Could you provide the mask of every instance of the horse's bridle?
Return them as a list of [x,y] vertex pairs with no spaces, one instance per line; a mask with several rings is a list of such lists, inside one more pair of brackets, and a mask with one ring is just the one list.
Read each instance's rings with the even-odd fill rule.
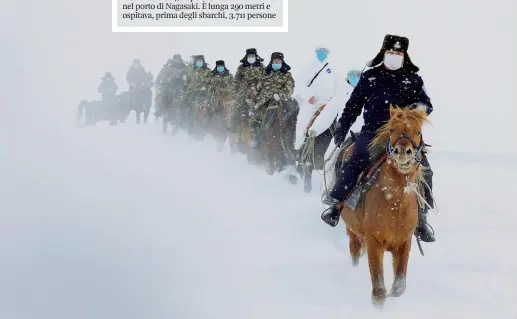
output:
[[411,137],[404,133],[400,134],[399,136],[392,145],[391,142],[390,138],[392,134],[391,130],[388,138],[386,146],[386,150],[387,154],[390,158],[393,157],[394,147],[398,142],[402,140],[406,140],[410,142],[416,151],[413,157],[413,159],[416,163],[420,163],[422,161],[420,160],[419,156],[422,152],[423,148],[425,144],[422,138],[420,145],[416,144]]

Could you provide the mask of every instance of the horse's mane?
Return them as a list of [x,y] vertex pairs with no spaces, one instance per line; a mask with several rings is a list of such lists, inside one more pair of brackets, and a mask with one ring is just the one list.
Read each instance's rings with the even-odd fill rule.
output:
[[423,111],[413,109],[393,107],[394,106],[390,105],[390,112],[391,116],[389,120],[378,130],[376,136],[372,141],[369,146],[370,149],[375,149],[378,147],[384,147],[387,142],[390,135],[390,129],[391,125],[394,120],[400,120],[406,122],[416,122],[419,126],[423,126],[428,120],[427,114]]
[[[416,122],[418,126],[422,126],[426,123],[430,123],[426,112],[414,109],[394,107],[390,104],[390,111],[391,117],[377,132],[376,136],[369,145],[369,151],[379,150],[380,148],[384,149],[391,133],[390,130],[391,125],[394,120],[400,120],[406,122]],[[416,181],[419,193],[423,195],[424,188],[429,187],[426,183],[424,177],[429,168],[422,165],[418,165],[416,175]],[[421,198],[417,197],[420,206],[425,206]]]

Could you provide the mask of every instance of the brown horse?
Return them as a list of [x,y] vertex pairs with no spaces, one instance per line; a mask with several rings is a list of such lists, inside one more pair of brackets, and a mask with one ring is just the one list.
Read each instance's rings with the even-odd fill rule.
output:
[[[248,117],[239,117],[238,124],[237,122],[235,133],[230,133],[228,137],[230,148],[231,153],[234,155],[239,151],[245,155],[249,155],[251,137],[249,121]],[[248,156],[248,160],[251,164],[251,157]]]
[[197,125],[216,140],[218,151],[222,151],[228,137],[228,133],[227,129],[228,125],[228,119],[230,111],[234,102],[234,98],[232,93],[224,93],[217,97],[213,97],[213,105],[206,103],[199,107],[196,115]]
[[[419,203],[417,195],[423,182],[424,167],[419,164],[423,143],[421,131],[423,124],[428,121],[426,113],[419,110],[402,109],[390,106],[390,119],[380,130],[370,145],[371,150],[380,147],[388,151],[381,152],[382,157],[374,165],[367,176],[360,179],[370,186],[362,191],[363,195],[355,210],[347,206],[347,202],[341,205],[341,216],[346,226],[350,238],[349,246],[354,267],[358,264],[360,256],[366,249],[373,288],[372,293],[372,301],[375,306],[382,307],[387,296],[384,280],[383,259],[385,251],[391,252],[393,258],[394,282],[389,296],[398,297],[402,295],[406,288],[406,278],[408,261],[413,235],[417,224]],[[347,148],[344,157],[348,157],[354,145]]]

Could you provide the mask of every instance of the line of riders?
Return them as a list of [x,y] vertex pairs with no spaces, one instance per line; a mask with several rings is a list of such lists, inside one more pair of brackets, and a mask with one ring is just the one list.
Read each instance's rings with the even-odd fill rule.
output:
[[[182,129],[195,138],[202,138],[208,133],[219,141],[219,150],[229,141],[232,153],[241,152],[247,155],[250,163],[265,165],[269,174],[289,168],[292,183],[296,181],[295,173],[303,178],[305,192],[311,192],[311,175],[313,170],[322,170],[325,178],[325,190],[322,202],[330,207],[322,215],[322,220],[333,227],[338,224],[340,213],[338,206],[351,196],[362,174],[371,168],[376,158],[368,148],[376,133],[390,119],[390,105],[406,108],[417,108],[430,114],[433,108],[417,66],[413,64],[407,52],[409,40],[402,36],[386,35],[380,50],[373,60],[367,62],[368,71],[350,70],[343,80],[337,76],[328,59],[331,50],[323,47],[315,49],[315,59],[296,83],[297,93],[295,98],[295,81],[282,52],[273,52],[266,64],[255,48],[247,49],[234,76],[222,60],[217,61],[213,69],[209,68],[204,55],[193,55],[188,63],[183,62],[181,55],[177,54],[167,61],[153,83],[152,73],[145,70],[136,58],[127,74],[126,79],[130,87],[129,91],[116,95],[117,86],[112,75],[107,71],[98,88],[102,101],[80,101],[78,119],[84,114],[88,125],[107,119],[113,126],[119,121],[123,122],[132,109],[137,113],[137,124],[142,112],[146,123],[152,103],[152,87],[155,86],[155,116],[162,119],[164,134],[171,126],[173,134]],[[432,196],[432,172],[423,147],[420,164],[428,168],[425,181],[428,186],[422,193],[427,205],[421,205],[415,236],[425,242],[435,242],[434,233],[427,222],[428,208],[435,208]],[[346,162],[336,164],[338,156],[353,143],[353,152]],[[364,122],[360,132],[351,132],[351,127],[362,112]],[[324,165],[330,156],[335,160],[329,172]],[[329,147],[332,140],[337,144],[335,148]],[[327,182],[331,187],[327,192]]]

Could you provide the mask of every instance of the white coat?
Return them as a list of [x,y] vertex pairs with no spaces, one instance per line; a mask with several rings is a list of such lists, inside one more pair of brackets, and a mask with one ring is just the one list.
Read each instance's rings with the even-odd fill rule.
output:
[[[330,66],[327,59],[323,62],[316,60],[308,66],[296,82],[297,94],[302,98],[298,100],[300,106],[300,110],[297,121],[296,134],[296,139],[295,148],[298,149],[304,141],[306,129],[315,112],[321,105],[328,104],[332,99],[334,95],[337,83],[337,78],[334,70]],[[309,103],[310,98],[314,96],[316,98],[316,102],[314,105]],[[309,84],[313,78],[312,84]]]

